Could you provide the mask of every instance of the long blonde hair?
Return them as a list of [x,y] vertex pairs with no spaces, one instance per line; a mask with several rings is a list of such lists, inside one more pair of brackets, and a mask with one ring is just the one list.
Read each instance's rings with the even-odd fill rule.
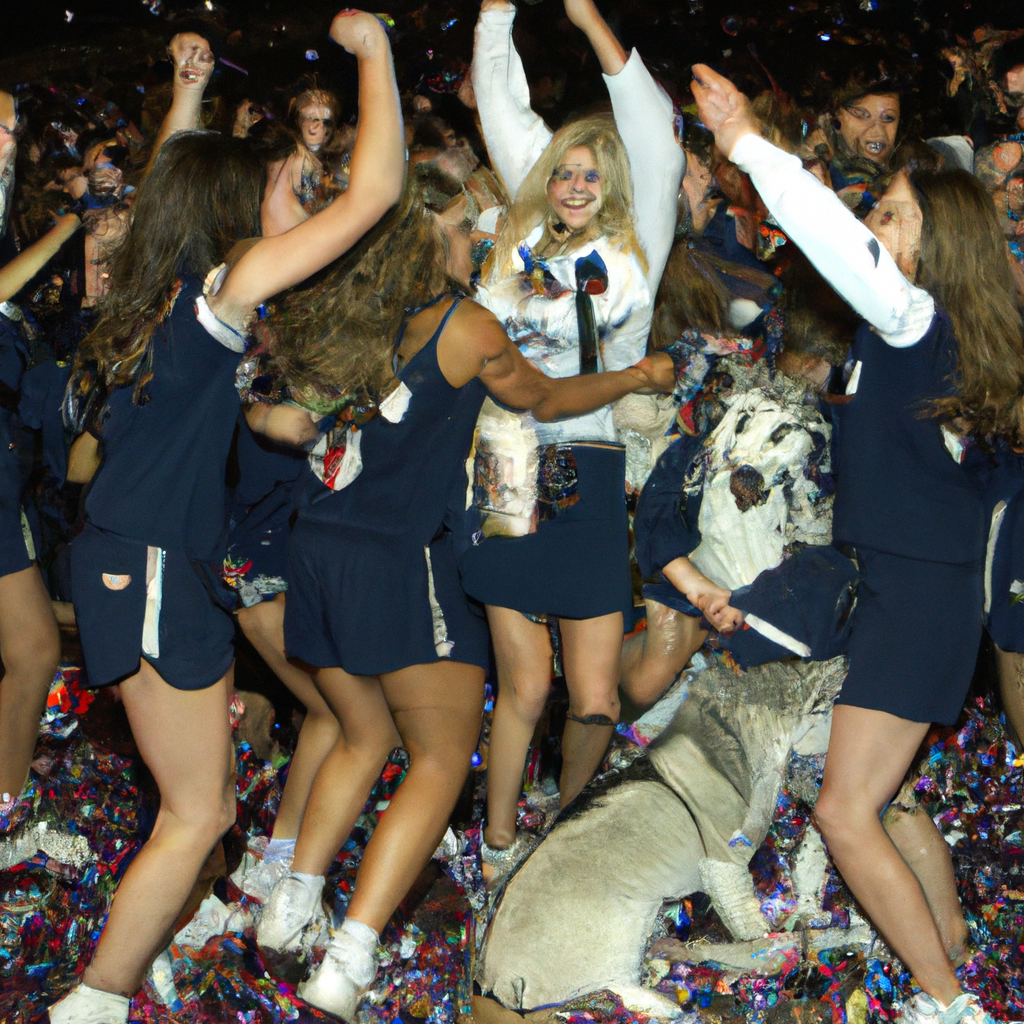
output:
[[636,237],[632,221],[632,193],[629,164],[624,145],[610,115],[598,114],[580,118],[570,122],[558,131],[525,178],[506,217],[493,250],[483,269],[484,282],[498,280],[514,273],[514,257],[520,244],[541,224],[547,225],[546,236],[556,237],[550,231],[553,219],[547,196],[547,186],[554,172],[564,161],[565,154],[573,148],[586,147],[593,153],[602,184],[602,202],[599,211],[583,231],[571,235],[563,244],[562,252],[572,251],[605,236],[625,252],[635,254],[646,272],[646,257]]

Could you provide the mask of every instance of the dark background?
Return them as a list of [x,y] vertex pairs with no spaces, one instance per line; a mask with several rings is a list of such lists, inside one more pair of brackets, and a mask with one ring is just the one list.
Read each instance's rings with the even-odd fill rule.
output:
[[[1024,27],[1024,3],[1019,0],[719,0],[601,0],[600,7],[627,47],[635,45],[669,90],[688,101],[689,66],[695,59],[715,63],[750,90],[769,87],[768,71],[784,90],[810,104],[821,104],[832,84],[855,65],[882,69],[906,83],[910,110],[918,115],[926,134],[941,129],[966,131],[971,115],[964,93],[952,100],[945,94],[950,68],[938,53],[945,46],[969,43],[972,30],[986,23],[999,28]],[[130,117],[146,89],[169,78],[169,64],[158,60],[173,29],[169,18],[186,14],[187,5],[151,0],[3,0],[0,29],[0,85],[10,89],[27,82],[71,82],[115,99]],[[222,29],[221,55],[248,72],[244,74],[221,63],[210,93],[234,102],[245,96],[262,103],[307,73],[341,92],[347,115],[352,113],[353,61],[325,37],[336,5],[319,0],[218,0],[212,14],[199,7],[191,9],[217,21]],[[452,92],[472,54],[472,30],[478,6],[475,0],[379,0],[396,23],[392,38],[401,87],[438,97]],[[516,37],[539,105],[550,122],[557,125],[565,115],[603,97],[597,65],[581,34],[568,23],[559,0],[521,4]],[[319,60],[306,60],[306,50],[317,50]],[[440,100],[442,112],[455,101]]]

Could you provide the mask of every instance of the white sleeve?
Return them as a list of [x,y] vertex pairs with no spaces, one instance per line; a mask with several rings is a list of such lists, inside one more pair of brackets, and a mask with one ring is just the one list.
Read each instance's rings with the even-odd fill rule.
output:
[[749,175],[761,198],[784,232],[804,253],[841,296],[893,347],[910,347],[925,335],[934,317],[935,307],[932,295],[910,283],[872,232],[849,211],[838,197],[803,168],[801,161],[754,134],[745,135],[736,143],[729,159]]
[[672,102],[650,74],[637,51],[633,50],[624,68],[614,76],[603,75],[610,96],[617,129],[623,140],[630,164],[634,206],[634,228],[648,262],[647,280],[652,294],[656,292],[675,237],[678,193],[685,169],[685,154],[675,139]]
[[521,60],[512,42],[512,26],[516,12],[492,10],[481,14],[476,26],[472,70],[472,82],[484,137],[493,168],[501,178],[510,197],[514,197],[524,179],[550,141],[553,134],[530,106],[529,88]]

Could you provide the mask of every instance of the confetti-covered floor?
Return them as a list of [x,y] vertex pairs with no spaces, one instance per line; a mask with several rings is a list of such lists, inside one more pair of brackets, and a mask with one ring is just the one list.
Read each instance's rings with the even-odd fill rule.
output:
[[[0,837],[0,1020],[7,1024],[45,1022],[45,1007],[71,986],[90,956],[116,883],[152,826],[156,799],[144,769],[135,763],[116,708],[77,689],[77,669],[66,667],[55,683],[28,796]],[[936,821],[951,847],[975,950],[961,975],[998,1020],[1024,1019],[1024,867],[1021,806],[1024,764],[986,700],[973,697],[957,728],[934,734],[918,770],[917,798]],[[889,1021],[912,982],[883,949],[841,942],[850,924],[851,900],[834,876],[824,903],[837,942],[823,947],[824,932],[774,936],[757,974],[715,960],[712,944],[729,938],[702,895],[665,908],[663,927],[648,955],[645,982],[699,1021],[863,1023]],[[132,1007],[132,1022],[179,1024],[331,1020],[296,999],[293,988],[272,978],[256,952],[252,932],[252,905],[227,877],[252,835],[268,832],[280,794],[280,772],[239,742],[237,764],[239,816],[194,903],[208,897],[190,933],[203,937],[200,945],[172,945]],[[397,1020],[451,1022],[474,1013],[482,1020],[502,1011],[473,999],[472,963],[485,912],[478,860],[481,771],[467,819],[423,875],[383,936],[377,985],[362,1011],[363,1024]],[[793,758],[772,831],[751,865],[766,918],[782,922],[793,907],[791,859],[807,828],[819,760]],[[389,764],[331,874],[329,889],[342,913],[368,836],[406,767],[400,753]],[[562,1024],[608,1024],[649,1019],[626,1009],[614,995],[599,993],[553,1011]],[[545,817],[523,802],[524,825],[538,827]],[[688,956],[696,940],[704,940],[700,959]]]

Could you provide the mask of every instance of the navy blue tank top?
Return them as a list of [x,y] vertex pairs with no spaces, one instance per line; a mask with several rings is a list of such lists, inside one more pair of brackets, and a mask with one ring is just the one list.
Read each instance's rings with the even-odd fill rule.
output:
[[361,430],[362,471],[348,486],[337,492],[330,490],[309,470],[303,485],[306,505],[299,514],[303,519],[413,540],[418,545],[427,545],[440,530],[445,520],[449,495],[470,451],[477,418],[487,391],[477,377],[460,388],[453,387],[443,376],[437,361],[437,342],[461,299],[457,298],[428,342],[398,371],[399,389],[408,388],[408,404],[397,423],[378,413]]
[[101,529],[147,544],[181,552],[200,561],[218,561],[226,544],[226,466],[240,404],[233,382],[240,356],[217,341],[197,320],[196,301],[202,292],[202,281],[186,278],[170,313],[154,331],[152,370],[145,405],[133,402],[133,386],[120,387],[111,394],[102,428],[103,460],[85,504],[88,521]]
[[858,331],[852,351],[858,384],[848,404],[838,405],[832,451],[837,481],[832,530],[836,541],[858,545],[901,556],[951,564],[980,564],[984,557],[987,522],[977,468],[980,461],[977,451],[958,462],[947,449],[939,419],[927,414],[930,401],[953,394],[958,344],[948,314],[939,310],[925,336],[912,347],[893,348],[865,324]]

